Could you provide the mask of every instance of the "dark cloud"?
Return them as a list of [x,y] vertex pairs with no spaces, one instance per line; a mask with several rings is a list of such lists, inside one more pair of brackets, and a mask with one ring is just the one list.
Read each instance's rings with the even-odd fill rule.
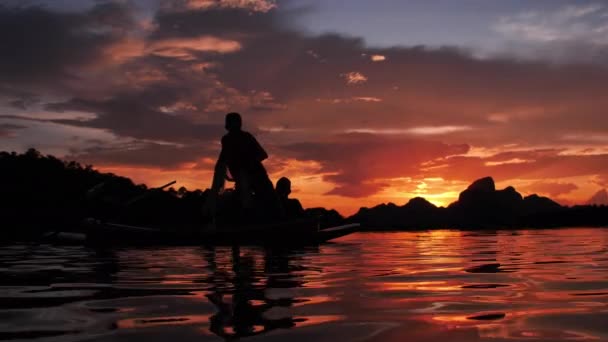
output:
[[[592,65],[556,65],[532,61],[527,62],[505,58],[481,60],[471,56],[467,51],[455,48],[398,47],[381,49],[368,48],[362,40],[333,34],[318,36],[307,36],[299,32],[286,30],[276,23],[272,30],[265,29],[263,34],[243,35],[243,49],[230,54],[216,56],[213,71],[225,84],[244,93],[255,90],[269,91],[278,102],[286,104],[287,110],[277,112],[275,119],[289,117],[292,125],[316,129],[323,123],[338,128],[357,128],[362,125],[378,128],[409,127],[419,125],[468,125],[477,128],[475,134],[454,134],[451,142],[463,142],[484,146],[493,146],[513,142],[515,136],[519,143],[539,145],[559,141],[571,132],[599,132],[608,129],[608,121],[602,120],[603,110],[608,104],[603,95],[604,84],[608,81],[608,70]],[[349,86],[341,76],[350,72],[358,72],[367,78],[367,82]],[[203,22],[193,20],[188,32],[211,32]],[[333,101],[358,97],[382,100],[368,106],[352,101]],[[370,59],[374,55],[384,56],[385,60],[377,63]],[[370,113],[379,114],[383,120],[370,120]],[[180,13],[182,17],[200,14]],[[269,18],[260,13],[259,19]],[[232,12],[223,12],[226,17]],[[232,20],[225,18],[224,24]]]
[[115,165],[118,166],[126,165],[138,167],[158,167],[166,169],[173,169],[182,167],[185,164],[202,159],[203,157],[216,156],[217,152],[215,147],[208,144],[191,144],[184,146],[169,145],[149,142],[135,142],[114,146],[101,146],[90,148],[67,157],[90,164],[109,166]]
[[84,13],[54,12],[42,7],[12,7],[0,6],[0,40],[2,44],[2,51],[0,55],[0,82],[23,83],[60,81],[66,78],[78,78],[73,70],[81,66],[94,62],[99,59],[104,48],[120,40],[134,24],[128,7],[117,2],[103,2]]
[[24,110],[28,109],[32,105],[38,104],[39,100],[38,96],[33,92],[17,88],[14,86],[8,84],[4,86],[0,80],[0,104],[5,103],[9,107]]
[[[278,120],[289,121],[293,125],[319,129],[319,122],[331,122],[331,129],[357,128],[361,125],[377,128],[405,127],[419,125],[469,125],[479,129],[473,134],[454,134],[451,141],[487,145],[505,143],[517,135],[527,143],[539,144],[547,140],[555,141],[573,130],[586,131],[608,129],[598,118],[604,113],[599,109],[608,104],[603,98],[603,86],[608,79],[608,71],[586,66],[556,66],[505,59],[481,60],[473,58],[465,51],[455,48],[431,49],[424,47],[367,48],[363,40],[334,34],[312,37],[285,25],[290,16],[300,15],[302,11],[278,10],[259,12],[236,8],[190,9],[161,10],[155,15],[153,29],[131,44],[123,40],[116,53],[121,54],[139,44],[145,47],[164,41],[205,37],[236,40],[241,46],[239,50],[228,53],[193,50],[193,46],[184,47],[191,59],[154,56],[143,50],[132,52],[133,56],[118,66],[107,67],[106,82],[98,71],[93,76],[79,75],[88,89],[85,98],[122,100],[119,94],[143,87],[142,93],[159,94],[138,99],[152,110],[161,110],[154,103],[167,107],[183,102],[198,108],[192,112],[198,122],[210,113],[217,114],[233,110],[255,113],[261,110],[271,113],[265,115],[266,121]],[[110,19],[104,19],[101,5],[81,16],[90,25],[103,27]],[[369,80],[361,84],[347,85],[342,75],[357,71]],[[106,35],[120,41],[131,26],[124,25]],[[72,39],[69,32],[88,32],[87,27],[75,27],[58,32],[67,42]],[[334,99],[377,98],[378,102],[364,105],[355,101],[334,102]],[[385,56],[383,62],[372,62],[372,55]],[[372,111],[382,116],[382,120],[369,120]],[[71,96],[81,97],[83,89],[73,89]],[[115,7],[123,10],[123,17],[129,14],[127,7]],[[85,43],[79,50],[90,50]],[[100,59],[100,49],[93,49]],[[560,119],[547,121],[548,116]],[[99,84],[99,90],[89,84]],[[539,124],[545,129],[538,133]]]
[[325,179],[337,185],[329,194],[357,197],[367,196],[376,193],[387,186],[386,180],[391,178],[420,176],[422,164],[426,162],[445,157],[467,153],[470,147],[466,145],[450,145],[439,142],[398,138],[387,138],[366,134],[348,134],[335,137],[330,141],[326,141],[315,143],[300,143],[288,145],[283,147],[285,154],[300,160],[314,160],[321,163],[321,172],[326,174]]
[[604,173],[601,173],[597,178],[593,180],[594,183],[600,186],[605,188],[608,187],[608,174]]
[[169,10],[159,11],[155,17],[155,21],[158,26],[157,30],[151,35],[151,39],[160,39],[178,37],[195,37],[203,35],[214,35],[233,38],[238,37],[245,37],[249,36],[254,39],[256,35],[272,33],[277,32],[277,25],[281,20],[276,11],[266,12],[252,12],[245,9],[231,8],[228,9],[220,8],[214,9],[197,9]]
[[[551,154],[545,151],[538,153],[525,151],[520,154],[513,152],[508,155],[520,161],[506,160],[499,158],[505,163],[495,163],[498,159],[492,156],[484,158],[480,157],[458,156],[430,163],[426,173],[430,177],[441,177],[448,179],[466,181],[492,175],[498,180],[519,179],[554,179],[602,174],[604,165],[608,162],[608,154],[586,155],[567,155],[561,154],[557,151]],[[527,159],[532,155],[536,155],[535,159]]]
[[9,103],[10,106],[19,109],[26,110],[27,108],[27,102],[23,99],[17,99],[15,100],[11,100]]
[[25,126],[7,123],[0,123],[0,137],[8,137],[12,136],[15,132],[16,131],[26,128]]
[[158,110],[158,105],[164,103],[173,103],[173,101],[164,99],[160,96],[155,98],[152,94],[147,93],[132,97],[128,96],[101,101],[74,99],[68,102],[47,105],[49,110],[62,111],[68,110],[89,112],[98,115],[95,119],[86,121],[76,120],[53,120],[53,122],[78,126],[106,129],[120,136],[131,137],[144,140],[156,140],[168,142],[185,143],[209,142],[218,140],[224,130],[219,119],[217,124],[198,124],[181,117],[164,113]]
[[526,193],[536,193],[547,196],[554,197],[570,193],[580,188],[572,183],[567,183],[553,182],[543,181],[541,182],[536,182],[527,186],[521,187],[519,189]]

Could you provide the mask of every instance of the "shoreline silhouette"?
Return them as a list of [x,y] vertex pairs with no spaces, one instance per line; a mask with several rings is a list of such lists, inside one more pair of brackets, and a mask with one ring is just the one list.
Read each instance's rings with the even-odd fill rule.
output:
[[[6,175],[1,179],[3,192],[1,210],[4,228],[1,240],[38,236],[43,233],[77,226],[86,217],[111,218],[125,223],[171,227],[175,229],[190,229],[204,224],[202,209],[210,190],[200,190],[149,188],[144,185],[137,185],[128,178],[109,173],[101,173],[88,164],[84,166],[74,161],[64,161],[52,156],[44,156],[33,148],[22,154],[0,152],[0,167]],[[437,207],[423,198],[414,198],[404,205],[380,204],[371,208],[361,208],[355,215],[345,218],[334,210],[322,208],[306,208],[303,213],[309,217],[321,217],[329,225],[360,223],[363,230],[447,229],[491,229],[546,228],[574,226],[608,226],[608,205],[580,205],[569,207],[563,206],[546,197],[532,195],[524,197],[511,186],[497,191],[492,177],[486,177],[474,182],[461,193],[458,200],[446,207]]]

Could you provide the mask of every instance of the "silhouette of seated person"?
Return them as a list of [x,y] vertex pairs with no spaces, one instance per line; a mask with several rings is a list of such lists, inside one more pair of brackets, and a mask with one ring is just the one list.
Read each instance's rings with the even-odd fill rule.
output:
[[259,218],[269,218],[279,212],[279,206],[277,197],[274,191],[273,185],[262,163],[269,156],[252,134],[242,130],[242,120],[240,114],[232,112],[227,114],[225,118],[225,127],[228,133],[222,137],[221,142],[222,147],[216,167],[216,174],[221,167],[226,167],[231,177],[227,179],[235,181],[235,191],[240,200],[241,207],[248,216],[254,215]]
[[303,216],[304,210],[299,200],[295,199],[291,199],[288,197],[291,192],[291,182],[287,177],[282,177],[277,181],[275,190],[279,199],[279,201],[285,213],[288,218],[294,218]]

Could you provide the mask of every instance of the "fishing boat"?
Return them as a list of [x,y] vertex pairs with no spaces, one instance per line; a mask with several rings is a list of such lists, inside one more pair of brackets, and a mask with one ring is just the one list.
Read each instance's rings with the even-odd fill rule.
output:
[[318,223],[309,219],[303,219],[272,223],[229,226],[231,225],[218,226],[211,224],[199,229],[183,229],[175,230],[138,226],[88,219],[82,232],[58,232],[47,237],[55,243],[72,243],[94,245],[216,245],[244,244],[294,246],[315,245],[350,234],[357,230],[360,224],[347,224],[324,228],[320,228]]
[[[202,225],[194,225],[190,227],[153,227],[127,223],[123,220],[103,220],[91,218],[84,220],[80,230],[73,232],[55,232],[46,234],[42,239],[52,243],[60,243],[115,246],[126,245],[223,245],[245,244],[291,246],[316,245],[355,232],[360,224],[348,224],[323,227],[320,222],[320,217],[314,219],[310,217],[259,223],[232,222],[229,218],[225,217],[219,221],[214,217],[209,223]],[[142,195],[136,196],[124,204],[125,209],[149,196],[152,192],[147,192]],[[91,197],[95,197],[102,189],[103,184],[95,187],[89,191]],[[214,201],[205,202],[207,209],[215,209],[216,197]],[[152,190],[159,191],[177,182],[173,181]],[[214,176],[214,184],[220,182],[216,179],[223,180],[223,173]]]

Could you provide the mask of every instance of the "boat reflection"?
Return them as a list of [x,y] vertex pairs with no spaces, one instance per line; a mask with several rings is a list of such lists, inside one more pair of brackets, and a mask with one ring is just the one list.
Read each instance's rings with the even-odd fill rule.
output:
[[[293,327],[300,322],[305,322],[307,318],[295,318],[291,309],[298,301],[295,297],[294,291],[288,291],[302,286],[303,282],[291,272],[296,268],[289,263],[294,257],[294,251],[275,249],[263,249],[263,255],[256,255],[255,250],[244,250],[236,246],[231,249],[231,272],[227,273],[222,265],[218,265],[218,260],[227,260],[223,258],[217,258],[218,252],[214,247],[206,256],[211,275],[212,290],[206,296],[210,302],[216,306],[218,312],[210,317],[210,331],[217,335],[226,339],[258,335],[276,329]],[[260,267],[258,258],[262,258],[262,266]]]

